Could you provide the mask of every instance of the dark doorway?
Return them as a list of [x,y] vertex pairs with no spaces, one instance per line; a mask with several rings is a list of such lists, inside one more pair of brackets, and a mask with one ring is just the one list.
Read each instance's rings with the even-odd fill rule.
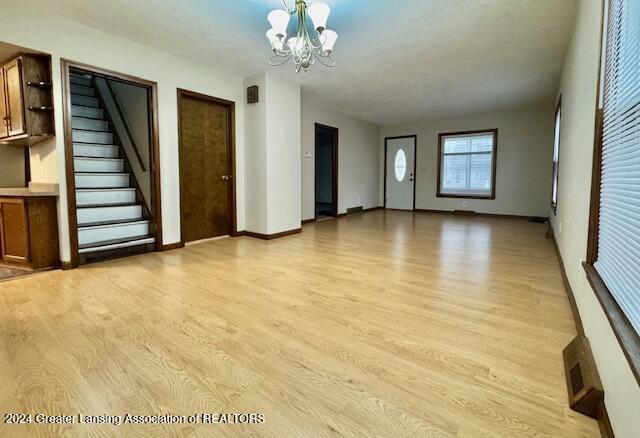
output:
[[233,235],[235,231],[235,207],[234,148],[233,123],[234,117],[234,103],[179,89],[180,178],[182,242],[187,242],[228,235]]
[[316,123],[315,128],[315,219],[321,219],[327,217],[337,217],[338,213],[338,129]]

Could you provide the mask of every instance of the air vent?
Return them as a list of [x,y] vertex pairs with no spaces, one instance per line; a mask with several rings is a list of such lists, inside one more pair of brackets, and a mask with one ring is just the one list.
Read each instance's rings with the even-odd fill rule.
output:
[[597,414],[598,404],[604,399],[604,394],[593,356],[587,338],[583,336],[577,336],[563,351],[565,373],[568,390],[570,407],[574,410],[594,418],[596,418]]
[[359,207],[355,207],[349,208],[347,210],[347,214],[349,214],[361,212],[363,211],[363,206],[357,206]]
[[575,396],[579,394],[584,388],[584,381],[579,363],[570,369],[570,382],[572,395]]

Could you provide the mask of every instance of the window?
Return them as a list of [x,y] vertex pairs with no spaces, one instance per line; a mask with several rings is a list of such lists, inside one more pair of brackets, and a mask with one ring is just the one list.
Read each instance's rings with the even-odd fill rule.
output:
[[603,62],[597,118],[597,129],[589,240],[586,269],[589,281],[601,303],[637,379],[640,383],[640,80],[640,2],[633,0],[609,0],[607,8],[606,29],[603,33]]
[[491,130],[439,134],[439,143],[438,188],[437,197],[457,197],[487,199],[495,199],[496,159],[497,137],[497,129]]
[[559,167],[560,145],[561,123],[561,97],[557,106],[555,117],[554,139],[553,156],[553,166],[552,197],[551,205],[554,213],[557,213],[558,192],[559,176]]
[[395,159],[395,176],[398,182],[402,182],[406,174],[406,157],[405,153],[402,149],[398,149]]

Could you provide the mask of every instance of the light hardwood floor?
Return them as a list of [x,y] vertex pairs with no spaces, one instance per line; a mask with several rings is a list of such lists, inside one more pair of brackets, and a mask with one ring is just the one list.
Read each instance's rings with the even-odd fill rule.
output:
[[269,242],[246,237],[211,241],[164,253],[150,254],[0,283],[0,412],[41,412],[51,414],[193,414],[203,412],[259,412],[267,418],[262,425],[40,426],[0,426],[0,436],[197,437],[224,436],[317,437],[333,436],[598,437],[597,423],[568,409],[561,350],[576,334],[552,242],[545,239],[546,226],[515,219],[474,218],[435,214],[378,211],[304,226],[303,233]]

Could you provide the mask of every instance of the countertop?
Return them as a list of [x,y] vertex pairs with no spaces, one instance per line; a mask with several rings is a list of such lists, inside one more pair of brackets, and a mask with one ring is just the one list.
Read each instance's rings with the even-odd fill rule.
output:
[[58,197],[58,184],[30,184],[29,188],[0,188],[0,197]]

